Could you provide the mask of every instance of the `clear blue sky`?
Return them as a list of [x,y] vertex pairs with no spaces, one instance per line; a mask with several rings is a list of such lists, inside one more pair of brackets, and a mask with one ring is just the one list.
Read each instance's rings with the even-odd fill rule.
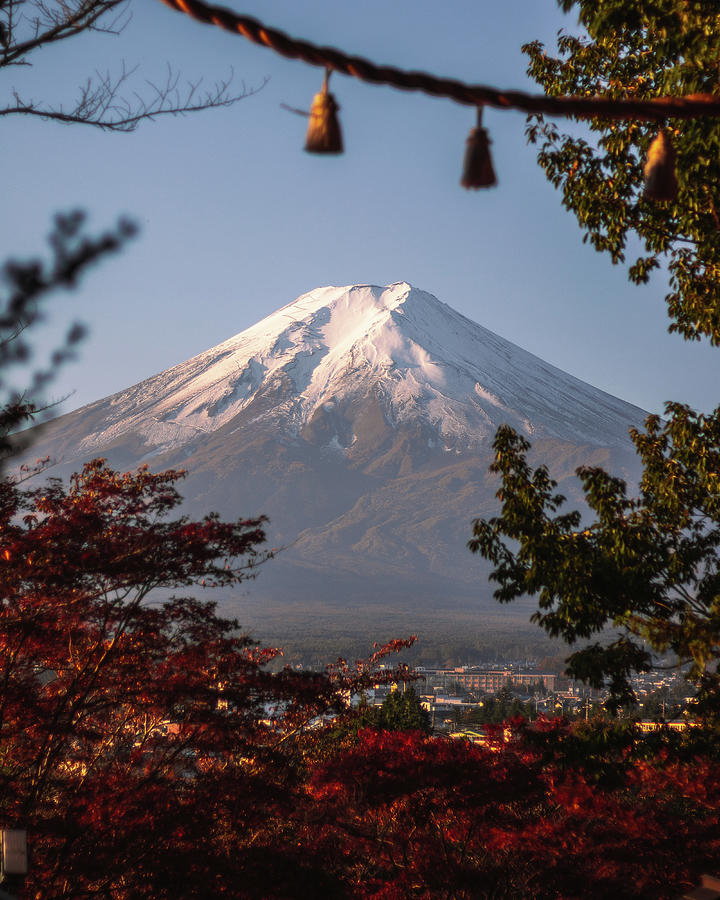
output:
[[[55,211],[81,206],[98,230],[126,213],[140,223],[141,235],[122,255],[96,269],[77,293],[53,301],[53,327],[79,317],[92,329],[78,362],[66,368],[53,389],[56,395],[75,392],[63,407],[65,411],[121,389],[228,338],[307,290],[326,284],[410,282],[431,292],[469,317],[580,378],[647,409],[660,412],[664,400],[679,400],[709,411],[719,403],[720,352],[667,334],[663,275],[641,289],[628,284],[624,270],[582,243],[580,231],[535,163],[533,148],[525,144],[522,113],[486,111],[499,185],[494,191],[466,192],[459,187],[462,153],[474,113],[451,103],[335,77],[331,86],[340,104],[347,153],[339,158],[312,157],[303,152],[305,120],[281,109],[280,103],[307,109],[322,80],[321,70],[283,59],[236,36],[194,22],[154,0],[130,0],[131,19],[121,35],[82,36],[40,52],[32,69],[3,70],[3,91],[70,104],[87,75],[138,65],[133,88],[145,92],[145,80],[163,82],[168,61],[188,80],[216,81],[235,71],[235,87],[267,85],[232,108],[146,122],[134,134],[116,134],[17,117],[2,118],[3,187],[0,238],[4,257],[37,252]],[[538,37],[553,46],[557,29],[575,24],[560,13],[554,0],[458,0],[444,7],[428,0],[364,0],[352,4],[327,0],[248,0],[234,7],[294,35],[393,64],[501,87],[529,89],[521,43]]]

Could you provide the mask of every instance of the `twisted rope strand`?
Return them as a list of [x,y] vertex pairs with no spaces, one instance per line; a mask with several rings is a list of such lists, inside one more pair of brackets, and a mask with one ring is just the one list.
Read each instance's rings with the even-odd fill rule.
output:
[[447,98],[457,103],[470,106],[485,105],[502,109],[514,109],[529,113],[544,113],[552,116],[601,117],[612,119],[633,119],[649,121],[661,121],[669,117],[691,119],[703,116],[720,116],[720,97],[712,94],[695,94],[682,97],[667,96],[644,100],[628,99],[615,100],[596,96],[588,97],[568,96],[552,97],[513,90],[505,91],[482,85],[471,85],[454,79],[440,78],[425,72],[403,70],[390,66],[381,66],[361,57],[349,56],[334,48],[318,46],[303,40],[293,38],[281,31],[266,26],[257,20],[199,0],[161,0],[167,5],[205,24],[211,24],[244,37],[252,42],[273,50],[283,56],[301,60],[311,65],[328,68],[373,84],[385,84],[397,89],[422,92],[431,96]]

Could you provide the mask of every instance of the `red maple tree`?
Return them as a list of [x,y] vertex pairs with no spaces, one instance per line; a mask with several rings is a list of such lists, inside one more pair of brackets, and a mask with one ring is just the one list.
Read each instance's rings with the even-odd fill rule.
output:
[[174,594],[194,585],[226,587],[246,577],[269,555],[259,549],[264,539],[262,518],[226,523],[211,515],[198,522],[168,516],[179,502],[177,472],[118,474],[96,459],[65,486],[57,479],[33,491],[7,480],[0,482],[0,811],[3,825],[28,829],[32,866],[25,893],[45,897],[295,896],[308,879],[316,886],[326,880],[311,858],[299,852],[293,824],[302,789],[301,768],[296,764],[297,736],[317,714],[344,705],[346,694],[369,678],[373,663],[361,671],[341,663],[330,673],[269,672],[265,665],[278,651],[260,648],[241,633],[236,622],[220,617],[212,603]]
[[[316,807],[306,837],[311,851],[324,857],[326,870],[345,883],[348,896],[364,900],[407,898],[620,898],[674,898],[714,867],[720,851],[720,767],[716,761],[689,753],[684,758],[661,751],[645,759],[641,741],[616,754],[598,750],[602,740],[576,734],[577,727],[557,719],[530,726],[515,721],[509,741],[507,729],[497,729],[485,748],[450,739],[432,739],[418,732],[362,732],[354,747],[343,749],[311,774],[309,785]],[[576,743],[571,761],[564,744]]]

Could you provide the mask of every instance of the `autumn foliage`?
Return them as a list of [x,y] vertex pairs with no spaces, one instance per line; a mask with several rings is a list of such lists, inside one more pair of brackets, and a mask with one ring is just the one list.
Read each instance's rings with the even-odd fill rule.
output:
[[512,740],[506,741],[500,728],[488,748],[473,746],[461,741],[425,738],[418,732],[364,732],[356,746],[313,773],[310,782],[312,797],[326,809],[323,845],[327,867],[348,881],[348,896],[367,898],[493,898],[676,897],[683,886],[697,882],[700,872],[714,867],[720,847],[720,768],[707,759],[669,760],[664,753],[647,760],[617,757],[613,779],[598,780],[592,765],[566,767],[562,747],[573,731],[569,724],[556,720],[525,727],[516,722]]
[[631,730],[548,721],[497,728],[484,748],[414,730],[388,730],[381,717],[363,729],[365,711],[348,708],[347,697],[378,681],[411,677],[406,668],[378,671],[386,653],[406,647],[409,641],[392,641],[359,665],[340,660],[322,673],[267,670],[277,651],[259,648],[207,601],[184,596],[190,586],[228,586],[248,576],[264,560],[262,520],[175,519],[177,472],[120,474],[95,460],[66,487],[57,479],[36,490],[2,481],[0,545],[0,816],[4,826],[28,829],[32,864],[24,897],[197,898],[673,897],[712,865],[720,852],[720,772],[711,735],[687,748],[643,744]]
[[56,479],[39,489],[25,490],[6,479],[0,486],[0,815],[5,826],[27,828],[33,865],[26,896],[59,897],[279,896],[299,889],[310,874],[318,884],[313,859],[298,854],[292,825],[300,782],[293,738],[319,713],[342,707],[348,691],[368,677],[373,661],[362,672],[341,662],[329,674],[269,673],[265,665],[278,651],[260,649],[207,602],[180,595],[189,585],[228,586],[248,576],[266,556],[258,548],[264,538],[261,519],[224,523],[212,515],[199,522],[168,516],[179,501],[176,472],[119,474],[95,460],[66,487]]

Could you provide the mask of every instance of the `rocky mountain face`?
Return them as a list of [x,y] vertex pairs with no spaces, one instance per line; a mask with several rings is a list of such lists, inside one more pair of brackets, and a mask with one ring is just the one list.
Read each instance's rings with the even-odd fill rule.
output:
[[222,344],[126,390],[61,417],[44,428],[32,448],[32,457],[49,455],[58,462],[54,474],[67,475],[89,459],[101,455],[123,470],[147,462],[153,470],[177,466],[189,472],[181,487],[188,512],[198,516],[215,509],[225,517],[268,514],[270,544],[284,548],[243,595],[225,601],[246,621],[317,621],[331,612],[343,621],[407,611],[408,620],[453,609],[492,610],[486,567],[466,550],[472,518],[496,511],[495,479],[487,473],[495,429],[505,421],[532,440],[534,457],[547,462],[567,496],[577,495],[572,473],[580,464],[601,464],[630,479],[638,473],[627,430],[643,421],[645,412],[573,378],[462,316],[436,298],[403,282],[387,286],[324,287],[310,292]]

